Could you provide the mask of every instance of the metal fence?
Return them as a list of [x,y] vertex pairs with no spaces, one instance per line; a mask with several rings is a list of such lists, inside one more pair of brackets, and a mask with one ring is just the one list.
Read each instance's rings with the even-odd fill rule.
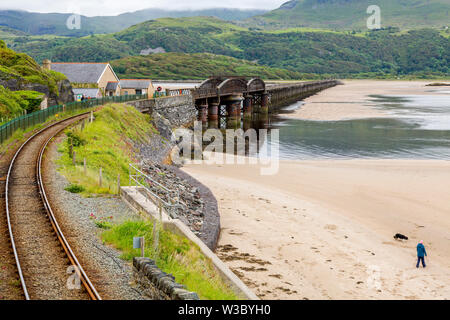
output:
[[106,97],[95,99],[90,99],[79,102],[71,102],[64,105],[60,105],[52,106],[46,109],[38,111],[18,117],[0,126],[0,145],[14,134],[14,132],[20,129],[24,130],[28,128],[44,122],[50,117],[63,112],[71,112],[90,108],[96,106],[112,102],[124,102],[136,100],[147,99],[149,95],[145,94],[146,95],[129,95]]
[[167,188],[161,184],[150,177],[134,164],[129,164],[129,186],[138,186],[144,189],[148,197],[151,201],[157,205],[161,205],[165,210],[171,218],[176,219],[178,215],[177,214],[177,210],[183,208],[180,204],[180,196],[178,191],[171,190]]

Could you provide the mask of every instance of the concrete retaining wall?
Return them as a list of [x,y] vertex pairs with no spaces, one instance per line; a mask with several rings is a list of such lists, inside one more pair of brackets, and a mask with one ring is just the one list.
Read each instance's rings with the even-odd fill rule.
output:
[[185,225],[179,219],[171,219],[166,213],[162,212],[162,216],[160,220],[157,206],[148,199],[139,191],[138,187],[121,187],[121,197],[132,209],[139,213],[144,213],[145,217],[153,221],[158,220],[162,221],[163,228],[184,237],[188,239],[197,245],[205,256],[210,259],[221,277],[232,289],[237,295],[243,299],[250,300],[259,300],[259,299],[213,252]]

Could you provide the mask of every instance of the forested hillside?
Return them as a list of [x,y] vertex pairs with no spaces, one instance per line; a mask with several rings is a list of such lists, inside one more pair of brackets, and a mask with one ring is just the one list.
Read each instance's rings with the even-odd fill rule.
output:
[[146,56],[137,56],[124,58],[112,61],[112,66],[119,77],[124,78],[181,79],[205,79],[212,75],[245,76],[249,77],[256,76],[266,79],[280,80],[283,79],[289,80],[294,79],[311,79],[316,76],[312,74],[303,74],[299,72],[291,71],[283,69],[262,66],[254,62],[234,58],[226,56],[203,53],[188,54],[182,53],[166,53],[162,54],[154,54]]
[[316,73],[324,77],[393,77],[402,76],[425,77],[435,77],[450,76],[450,40],[448,33],[430,29],[403,31],[393,28],[362,33],[304,29],[292,29],[276,31],[255,31],[216,19],[204,18],[159,19],[142,23],[115,34],[90,36],[78,39],[64,38],[55,38],[17,37],[7,41],[15,50],[28,53],[39,61],[48,58],[59,62],[96,61],[109,61],[131,56],[136,56],[149,49],[161,48],[167,52],[196,53],[211,53],[256,62],[261,65],[289,70],[301,73]]

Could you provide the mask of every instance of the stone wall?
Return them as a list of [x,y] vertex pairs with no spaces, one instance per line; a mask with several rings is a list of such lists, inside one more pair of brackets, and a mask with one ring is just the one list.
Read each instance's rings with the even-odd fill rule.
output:
[[179,96],[165,97],[160,98],[136,101],[133,101],[126,103],[134,106],[140,111],[144,113],[152,114],[156,113],[168,120],[172,128],[176,128],[191,125],[196,119],[197,112],[191,95],[183,95]]
[[184,286],[176,283],[173,276],[162,271],[158,268],[153,260],[146,258],[135,257],[133,260],[133,273],[134,279],[145,295],[152,300],[200,300],[196,293],[187,291]]

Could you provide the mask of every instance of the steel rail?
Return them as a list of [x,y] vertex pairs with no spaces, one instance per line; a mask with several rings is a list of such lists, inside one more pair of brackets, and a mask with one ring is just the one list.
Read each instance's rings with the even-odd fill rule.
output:
[[[42,181],[41,168],[42,160],[44,152],[47,146],[52,139],[73,123],[71,123],[54,133],[41,147],[37,161],[37,176],[41,197],[47,212],[50,220],[59,240],[72,264],[76,267],[76,271],[92,300],[101,300],[100,296],[90,281],[77,259],[69,245],[60,228],[52,211],[45,192]],[[9,183],[11,179],[11,174],[16,160],[19,155],[25,146],[36,137],[51,128],[70,120],[80,117],[89,115],[90,111],[59,121],[42,129],[27,139],[18,149],[10,163],[7,175],[5,192],[6,210],[7,221],[10,238],[22,288],[26,300],[31,300],[27,288],[26,283],[24,278],[16,245],[15,244],[9,207]]]

